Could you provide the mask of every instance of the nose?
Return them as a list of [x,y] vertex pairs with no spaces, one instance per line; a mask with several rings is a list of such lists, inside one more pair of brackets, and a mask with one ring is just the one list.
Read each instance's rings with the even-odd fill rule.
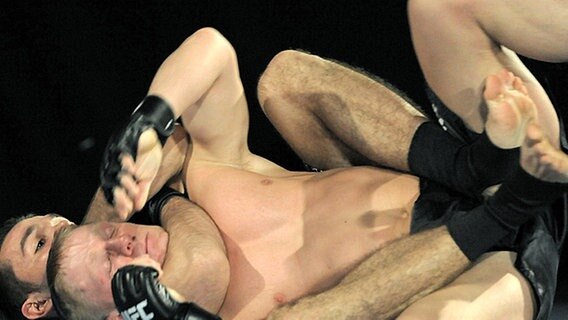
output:
[[134,248],[135,238],[132,236],[125,235],[121,235],[108,240],[107,245],[107,249],[117,254],[125,256],[132,256],[134,253]]

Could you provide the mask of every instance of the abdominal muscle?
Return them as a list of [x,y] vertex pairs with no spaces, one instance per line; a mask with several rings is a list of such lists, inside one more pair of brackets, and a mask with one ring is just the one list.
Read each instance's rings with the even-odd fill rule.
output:
[[227,248],[231,270],[231,279],[225,301],[220,312],[223,319],[262,319],[276,306],[325,289],[335,284],[351,269],[365,257],[388,242],[409,233],[412,207],[418,195],[418,180],[414,177],[381,169],[363,167],[332,170],[320,173],[290,173],[286,171],[269,176],[224,166],[212,166],[206,170],[201,169],[188,175],[189,185],[198,186],[191,193],[192,198],[210,214],[220,229]]

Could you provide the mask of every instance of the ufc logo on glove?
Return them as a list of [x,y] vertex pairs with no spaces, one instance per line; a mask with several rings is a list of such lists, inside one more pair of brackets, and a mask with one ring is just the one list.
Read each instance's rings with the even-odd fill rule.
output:
[[147,299],[144,299],[144,300],[122,312],[121,313],[122,318],[125,320],[149,320],[154,319],[154,313],[147,314],[144,309],[148,304],[148,303]]

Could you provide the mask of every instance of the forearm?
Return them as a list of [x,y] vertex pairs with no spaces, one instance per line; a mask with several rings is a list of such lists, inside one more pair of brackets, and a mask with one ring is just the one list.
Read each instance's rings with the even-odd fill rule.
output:
[[[163,148],[163,152],[162,161],[158,172],[150,187],[149,194],[149,198],[156,194],[163,186],[170,184],[174,181],[179,178],[181,172],[187,156],[190,141],[187,134],[181,125],[177,125],[176,129],[170,138],[166,142]],[[183,188],[182,184],[176,184],[176,189]]]
[[427,231],[395,241],[375,253],[358,266],[351,272],[334,288],[316,295],[303,298],[292,304],[284,306],[272,312],[267,319],[348,319],[355,318],[392,319],[413,302],[436,290],[451,281],[469,267],[470,263],[467,258],[456,245],[444,226],[433,230]]
[[229,42],[215,30],[211,28],[204,28],[195,32],[188,38],[161,64],[152,81],[148,94],[159,96],[168,102],[176,118],[180,116],[188,106],[196,105],[226,71],[226,67],[235,54]]
[[113,208],[106,200],[103,192],[100,186],[97,190],[90,203],[86,213],[81,223],[81,224],[85,224],[100,221],[123,221],[116,213]]
[[161,219],[162,225],[169,233],[168,253],[163,268],[163,274],[160,281],[165,285],[177,291],[188,301],[194,302],[211,312],[218,312],[224,300],[229,281],[229,265],[224,244],[220,234],[216,226],[204,210],[186,199],[179,197],[173,197],[163,206]]

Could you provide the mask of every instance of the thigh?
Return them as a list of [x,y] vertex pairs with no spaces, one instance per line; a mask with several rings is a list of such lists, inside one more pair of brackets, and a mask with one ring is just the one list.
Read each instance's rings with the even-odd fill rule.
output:
[[404,171],[408,171],[407,156],[415,131],[426,118],[401,94],[384,81],[344,65],[309,54],[289,50],[279,53],[269,64],[258,84],[259,100],[264,111],[272,123],[301,158],[311,165],[325,169],[341,166],[369,164],[378,164]]
[[568,12],[568,1],[558,0],[541,0],[537,1],[531,0],[501,1],[485,0],[466,0],[470,9],[483,30],[493,38],[495,42],[500,43],[520,54],[538,60],[553,62],[559,62],[568,61]]
[[[503,41],[497,37],[507,39],[510,45],[516,42],[525,41],[526,30],[516,29],[508,33],[501,26],[512,24],[505,8],[499,8],[496,14],[485,7],[495,6],[496,10],[505,3],[515,3],[520,1],[418,0],[410,0],[408,9],[413,43],[421,67],[428,83],[445,104],[460,117],[469,128],[479,133],[484,129],[484,119],[481,108],[484,83],[487,76],[506,68],[513,72],[524,81],[531,97],[536,103],[539,113],[539,120],[552,138],[558,137],[558,120],[551,102],[545,91],[515,53],[502,45]],[[489,31],[484,24],[492,25]],[[511,35],[516,32],[515,38]]]
[[510,252],[496,252],[485,255],[468,270],[451,283],[439,290],[434,292],[411,305],[399,316],[398,320],[441,319],[473,319],[477,320],[514,319],[533,319],[535,302],[530,284],[514,267],[514,260],[517,254]]

